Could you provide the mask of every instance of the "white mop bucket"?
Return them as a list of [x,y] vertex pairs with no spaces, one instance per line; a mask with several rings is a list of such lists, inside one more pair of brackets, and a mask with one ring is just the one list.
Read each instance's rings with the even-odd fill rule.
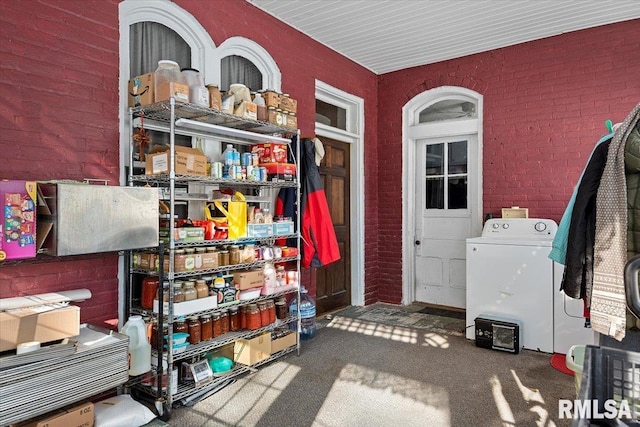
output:
[[580,396],[579,395],[580,387],[582,378],[583,368],[585,353],[586,345],[573,345],[569,350],[566,355],[566,365],[570,370],[574,372],[574,377],[576,393],[576,397]]

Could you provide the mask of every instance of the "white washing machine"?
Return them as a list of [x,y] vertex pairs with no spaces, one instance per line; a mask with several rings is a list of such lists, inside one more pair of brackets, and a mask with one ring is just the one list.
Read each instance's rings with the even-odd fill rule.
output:
[[[565,352],[573,344],[593,342],[593,334],[589,328],[585,330],[582,312],[582,302],[568,298],[559,290],[563,266],[547,258],[558,226],[553,220],[527,218],[523,219],[491,219],[486,222],[481,237],[467,239],[466,307],[467,339],[475,339],[474,321],[478,317],[515,320],[522,325],[522,346],[527,349],[550,353]],[[556,334],[557,325],[562,331]]]

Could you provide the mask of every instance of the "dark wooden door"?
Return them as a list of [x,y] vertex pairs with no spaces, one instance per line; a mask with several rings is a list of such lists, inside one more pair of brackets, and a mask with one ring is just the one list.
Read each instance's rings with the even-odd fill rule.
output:
[[351,302],[350,227],[350,145],[346,143],[324,137],[320,138],[324,145],[325,155],[319,168],[331,215],[340,251],[341,259],[325,267],[317,269],[316,280],[317,315],[348,306]]

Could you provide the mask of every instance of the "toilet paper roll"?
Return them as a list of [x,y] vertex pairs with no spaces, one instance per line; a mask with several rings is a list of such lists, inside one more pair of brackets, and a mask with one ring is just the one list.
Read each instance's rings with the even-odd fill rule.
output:
[[18,343],[17,350],[16,349],[17,354],[22,354],[38,350],[41,346],[41,343],[36,341],[31,341],[33,342],[27,342],[19,344]]

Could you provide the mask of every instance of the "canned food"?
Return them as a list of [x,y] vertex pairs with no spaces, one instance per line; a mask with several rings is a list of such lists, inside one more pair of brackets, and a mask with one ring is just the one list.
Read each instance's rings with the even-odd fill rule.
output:
[[243,153],[242,156],[242,161],[241,165],[243,166],[247,166],[252,165],[252,157],[251,153]]
[[222,162],[212,162],[211,165],[211,177],[216,178],[222,178],[223,176],[223,166]]

